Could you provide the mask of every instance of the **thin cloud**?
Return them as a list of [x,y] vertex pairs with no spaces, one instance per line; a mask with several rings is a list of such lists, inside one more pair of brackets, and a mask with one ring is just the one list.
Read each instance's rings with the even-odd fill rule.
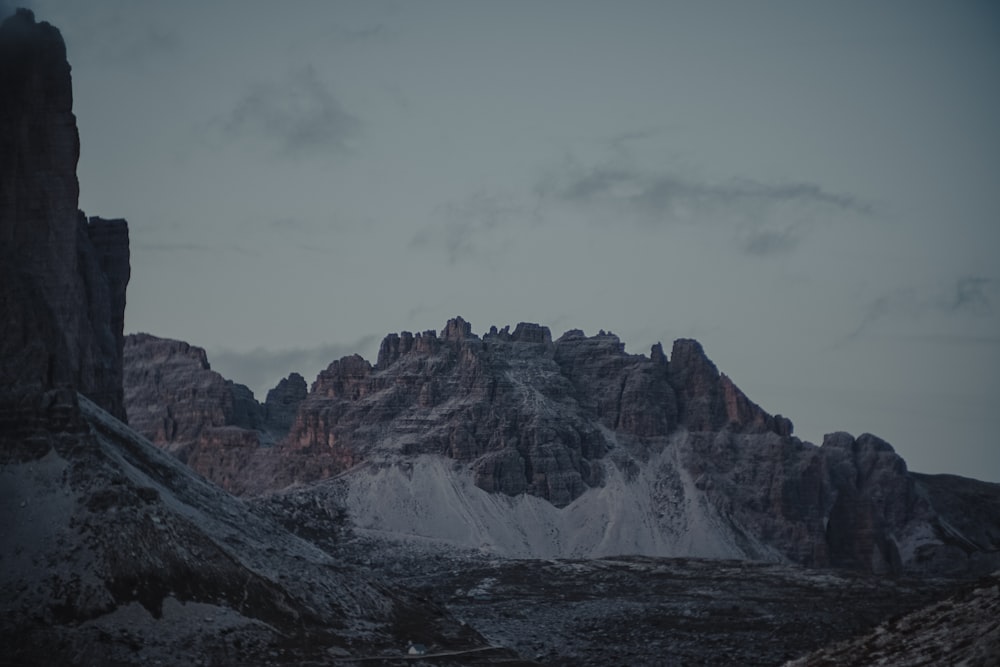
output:
[[793,228],[788,228],[779,231],[765,230],[753,232],[746,237],[742,244],[742,250],[747,254],[760,257],[766,257],[790,252],[797,248],[801,240]]
[[208,356],[212,368],[227,378],[252,388],[257,399],[263,401],[266,397],[266,392],[291,372],[300,372],[309,383],[318,373],[332,362],[346,356],[364,351],[372,347],[377,337],[368,335],[350,344],[330,344],[309,348],[298,348],[278,350],[259,348],[248,351],[236,351],[224,349],[209,349]]
[[[156,61],[166,62],[181,51],[186,44],[176,20],[176,12],[136,11],[134,2],[119,0],[113,2],[64,3],[65,21],[67,28],[72,28],[73,35],[66,35],[71,41],[71,51],[75,54],[86,54],[102,65],[145,74],[149,74],[149,67]],[[15,0],[12,5],[24,4]]]
[[986,289],[995,281],[979,276],[964,276],[956,281],[950,307],[951,311],[960,311],[978,314],[985,314],[992,311],[992,301]]
[[[107,62],[125,64],[134,67],[144,64],[147,59],[158,57],[162,55],[170,55],[178,52],[181,46],[181,40],[177,32],[155,25],[149,25],[131,35],[125,31],[116,35],[114,39],[110,39],[101,43],[99,56]],[[123,39],[122,34],[129,35]]]
[[931,315],[941,318],[970,321],[987,317],[993,313],[993,302],[989,291],[995,280],[976,275],[959,276],[949,285],[928,288],[906,287],[880,295],[869,303],[857,327],[842,339],[841,343],[854,339],[873,330],[883,321],[902,320],[912,322]]
[[677,210],[684,209],[708,211],[719,208],[729,209],[770,207],[788,205],[822,206],[849,212],[867,214],[871,212],[870,206],[849,195],[828,192],[819,185],[805,182],[778,184],[762,183],[748,179],[738,179],[716,184],[699,182],[675,176],[644,172],[630,168],[598,167],[587,170],[544,179],[536,186],[536,193],[540,198],[587,204],[604,203],[632,209],[647,216],[652,215],[661,221],[670,221]]
[[608,140],[608,144],[611,149],[618,154],[623,155],[630,155],[631,151],[631,145],[635,142],[645,142],[655,137],[659,134],[658,130],[651,129],[643,130],[623,132],[612,137]]
[[236,139],[260,140],[271,146],[278,155],[294,158],[320,154],[351,152],[350,142],[360,130],[361,120],[345,109],[311,65],[290,74],[287,78],[279,82],[258,83],[251,87],[237,103],[231,113],[219,123],[225,137]]
[[729,232],[737,249],[742,253],[757,258],[771,258],[796,251],[815,227],[838,216],[866,216],[872,213],[871,205],[848,194],[833,192],[811,182],[766,183],[744,178],[735,178],[719,182],[710,182],[657,170],[637,168],[628,148],[629,142],[644,140],[656,132],[646,131],[619,135],[611,140],[612,149],[619,157],[588,168],[582,167],[571,158],[560,168],[550,172],[535,183],[534,194],[540,210],[555,206],[570,206],[597,221],[630,221],[654,228],[677,225],[707,225]]
[[433,216],[440,221],[417,232],[410,241],[410,247],[428,247],[442,248],[445,252],[449,262],[452,266],[463,259],[479,257],[487,253],[492,255],[504,242],[498,238],[498,232],[507,226],[517,217],[523,214],[523,209],[506,197],[479,193],[464,200],[446,203],[435,211]]

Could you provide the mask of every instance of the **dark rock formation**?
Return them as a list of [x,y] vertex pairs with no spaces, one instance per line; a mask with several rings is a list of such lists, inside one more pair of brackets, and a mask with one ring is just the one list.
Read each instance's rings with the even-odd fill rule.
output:
[[478,484],[488,490],[514,494],[528,492],[564,506],[588,487],[600,483],[600,474],[589,462],[604,455],[606,443],[573,396],[575,390],[556,362],[556,347],[547,328],[521,323],[511,335],[505,331],[488,334],[482,339],[472,334],[468,323],[458,317],[447,324],[439,337],[432,331],[414,335],[407,332],[386,337],[381,346],[378,365],[373,367],[357,355],[336,361],[318,377],[308,398],[303,402],[284,447],[299,453],[324,457],[346,468],[384,447],[407,454],[438,453],[473,466]]
[[375,367],[357,356],[339,360],[321,373],[301,409],[285,446],[301,453],[308,451],[340,462],[346,469],[390,442],[397,452],[441,454],[472,465],[480,488],[512,495],[529,492],[563,506],[603,479],[595,460],[602,459],[612,445],[601,428],[625,438],[664,438],[681,425],[700,430],[717,430],[725,426],[738,432],[791,434],[791,423],[771,416],[749,401],[725,376],[720,376],[696,343],[679,341],[674,349],[679,361],[669,363],[658,345],[648,357],[626,354],[618,336],[603,332],[591,338],[574,329],[553,343],[548,327],[520,322],[512,332],[494,327],[481,339],[471,333],[470,324],[456,317],[440,332],[390,334],[383,341]]
[[968,560],[975,564],[974,570],[986,572],[997,567],[997,556],[1000,552],[1000,529],[997,525],[997,519],[1000,515],[1000,484],[985,482],[952,475],[930,475],[911,473],[919,496],[925,497],[935,511],[930,520],[936,540],[928,540],[916,550],[915,557],[919,562],[936,563],[950,563],[955,568],[947,574],[960,573]]
[[725,429],[743,433],[756,433],[773,432],[783,436],[790,436],[792,432],[791,421],[779,415],[771,416],[747,398],[739,388],[726,376],[720,373],[706,355],[698,342],[690,339],[681,339],[674,342],[670,360],[670,379],[677,392],[681,424],[691,431],[717,431]]
[[300,374],[293,372],[267,393],[264,405],[264,418],[268,428],[276,434],[285,435],[292,425],[299,406],[308,394],[308,388],[305,380]]
[[[683,454],[683,465],[694,475],[700,488],[728,521],[746,535],[745,549],[765,555],[766,549],[774,549],[792,561],[812,566],[832,566],[897,575],[904,567],[896,540],[904,541],[906,529],[932,516],[932,509],[914,490],[914,483],[900,457],[884,442],[866,433],[856,439],[846,433],[830,434],[820,448],[775,434],[753,435],[726,432],[692,434],[690,446]],[[916,562],[908,558],[908,569],[917,568]]]
[[36,23],[31,11],[21,10],[0,25],[0,259],[0,301],[4,315],[0,324],[0,421],[24,424],[26,415],[44,409],[43,394],[61,387],[78,390],[118,417],[123,417],[121,348],[126,286],[129,278],[128,235],[125,220],[87,219],[77,210],[79,193],[75,170],[79,154],[79,141],[72,106],[72,87],[64,43],[58,30],[46,23]]
[[560,337],[555,346],[555,359],[561,370],[573,385],[573,397],[584,410],[597,416],[601,423],[609,429],[643,437],[666,436],[678,426],[678,406],[674,389],[669,381],[667,361],[659,344],[654,347],[650,358],[624,354],[624,345],[617,336],[605,332],[593,337],[586,337],[580,330],[571,330]]
[[124,382],[129,423],[135,430],[183,458],[206,430],[223,427],[235,427],[253,431],[264,428],[264,409],[255,400],[249,388],[226,379],[211,369],[204,350],[180,341],[159,338],[145,334],[130,334],[126,339],[124,350],[127,370]]
[[[290,458],[277,467],[270,448],[287,434],[299,407],[308,393],[304,377],[294,372],[269,391],[264,404],[258,403],[248,387],[224,378],[211,368],[204,350],[181,341],[160,338],[146,334],[131,334],[125,338],[124,354],[127,370],[124,377],[125,401],[131,427],[225,489],[235,493],[248,493],[262,490],[262,480],[270,480],[273,474],[283,478],[294,465]],[[331,474],[341,466],[325,466],[319,461],[312,461],[311,470]]]
[[[791,421],[765,412],[718,370],[695,340],[675,341],[669,361],[658,344],[648,356],[626,354],[619,337],[603,332],[589,337],[574,329],[553,342],[548,328],[522,322],[513,330],[492,328],[480,339],[460,317],[436,332],[390,334],[382,342],[376,366],[356,355],[337,360],[320,373],[306,397],[302,378],[289,378],[271,393],[267,415],[288,395],[280,427],[298,406],[288,434],[273,447],[260,447],[259,431],[240,431],[235,420],[222,414],[201,433],[189,464],[233,492],[257,494],[318,481],[355,469],[361,485],[365,476],[394,461],[407,468],[421,456],[447,457],[482,490],[514,497],[527,493],[564,508],[590,489],[602,488],[614,471],[639,486],[617,488],[614,494],[650,493],[653,497],[632,501],[653,515],[606,518],[633,537],[628,544],[695,545],[704,553],[838,567],[881,573],[987,570],[997,563],[1000,529],[994,515],[963,523],[959,518],[975,500],[961,485],[914,477],[888,444],[871,435],[831,434],[820,448],[791,436]],[[128,373],[129,383],[148,384],[153,375],[182,388],[201,385],[144,353],[143,373]],[[151,397],[138,391],[129,413],[144,415]],[[196,370],[223,387],[199,351]],[[197,423],[199,411],[172,409],[188,423]],[[161,393],[153,404],[170,403],[175,391]],[[1000,503],[998,490],[984,487],[978,491]],[[165,443],[164,434],[146,428],[154,439]],[[377,495],[360,503],[379,503]]]
[[905,525],[919,515],[930,515],[930,507],[915,493],[915,481],[908,475],[905,463],[886,442],[870,434],[864,434],[855,439],[845,432],[826,435],[821,449],[831,485],[836,493],[829,508],[826,534],[831,563],[842,566],[866,569],[870,567],[875,572],[901,572],[901,560],[897,544],[891,537],[894,527]]

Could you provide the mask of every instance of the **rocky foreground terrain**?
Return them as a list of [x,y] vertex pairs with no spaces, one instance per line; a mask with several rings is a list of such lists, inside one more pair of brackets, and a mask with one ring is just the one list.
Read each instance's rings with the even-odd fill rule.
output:
[[776,665],[791,659],[806,665],[849,664],[996,664],[996,607],[1000,496],[997,485],[955,477],[913,474],[884,440],[831,433],[819,447],[794,438],[790,420],[764,412],[718,371],[695,340],[676,341],[668,356],[658,344],[648,355],[626,355],[617,336],[571,331],[554,340],[546,327],[526,323],[477,335],[458,317],[439,332],[387,335],[375,364],[355,356],[334,361],[311,385],[292,373],[259,404],[249,390],[216,374],[200,348],[147,335],[122,336],[125,298],[130,271],[127,222],[88,217],[79,211],[75,169],[80,150],[65,46],[57,29],[22,9],[0,25],[0,639],[3,663],[20,665],[639,664]]

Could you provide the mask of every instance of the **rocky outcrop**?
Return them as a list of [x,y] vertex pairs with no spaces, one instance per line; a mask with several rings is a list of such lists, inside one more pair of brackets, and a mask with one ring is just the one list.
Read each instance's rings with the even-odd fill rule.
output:
[[280,380],[278,384],[267,393],[264,405],[264,418],[269,430],[283,436],[290,428],[300,405],[308,394],[308,389],[305,379],[300,374],[292,372],[288,377]]
[[790,420],[779,415],[771,416],[754,403],[725,375],[721,374],[705,354],[699,342],[689,339],[681,339],[674,342],[671,354],[670,375],[671,384],[676,388],[681,424],[691,431],[715,431],[726,430],[744,433],[758,433],[773,432],[783,436],[791,436],[793,428]]
[[439,337],[435,332],[389,334],[383,341],[375,367],[357,356],[341,359],[321,373],[302,407],[285,445],[289,449],[338,459],[347,468],[385,447],[410,454],[435,453],[469,464],[475,471],[477,484],[483,489],[513,495],[529,492],[562,507],[602,480],[602,467],[597,464],[618,440],[665,438],[681,425],[701,430],[728,428],[739,432],[791,434],[791,422],[771,416],[749,401],[725,376],[720,376],[696,343],[674,345],[678,360],[668,363],[661,346],[655,345],[649,357],[626,354],[619,337],[603,331],[591,338],[574,329],[554,342],[548,327],[520,322],[513,331],[493,327],[481,338],[471,333],[470,324],[457,317],[446,324]]
[[561,506],[600,481],[600,473],[590,463],[604,455],[607,444],[587,414],[574,399],[574,388],[556,362],[556,347],[547,328],[526,324],[518,325],[514,332],[493,330],[480,339],[460,317],[448,322],[439,337],[433,330],[414,335],[407,332],[385,337],[375,367],[356,355],[336,361],[318,377],[308,398],[303,402],[284,447],[301,454],[309,453],[339,461],[346,468],[383,450],[408,454],[432,453],[447,456],[472,467],[483,489],[511,494],[532,493]]
[[[723,431],[717,434],[694,433],[682,455],[682,465],[695,477],[696,483],[724,519],[744,535],[747,550],[759,550],[765,545],[792,561],[812,566],[841,567],[885,574],[900,574],[904,568],[904,543],[914,547],[920,539],[911,534],[923,527],[934,513],[930,505],[914,490],[914,482],[901,459],[886,442],[866,433],[856,439],[847,433],[828,434],[821,448],[772,433],[764,436]],[[912,554],[905,554],[905,570],[920,569]]]
[[122,390],[122,332],[126,286],[129,278],[128,233],[125,220],[86,219],[77,209],[79,192],[75,169],[79,155],[79,141],[72,106],[72,89],[64,42],[58,30],[46,23],[37,23],[30,11],[20,10],[0,25],[0,181],[0,301],[5,315],[0,325],[0,421],[24,425],[30,414],[45,410],[51,399],[42,398],[46,393],[62,389],[78,390],[118,417],[124,417]]
[[585,412],[595,415],[606,428],[642,437],[666,436],[678,426],[678,406],[675,391],[669,381],[667,360],[660,344],[654,346],[649,358],[639,355],[624,354],[624,345],[616,335],[602,331],[596,336],[588,337],[578,330],[571,330],[560,337],[555,346],[555,360],[573,388],[573,397]]
[[180,341],[159,338],[145,334],[131,334],[126,339],[124,351],[127,370],[124,383],[130,425],[140,433],[184,458],[188,449],[195,444],[206,429],[229,426],[250,430],[263,428],[264,412],[247,387],[234,383],[211,370],[204,350]]
[[269,446],[287,433],[299,405],[306,398],[307,388],[301,375],[293,373],[270,391],[264,404],[258,402],[249,388],[225,378],[211,369],[205,350],[181,341],[160,338],[146,334],[131,334],[125,338],[124,354],[127,371],[124,376],[125,402],[132,428],[187,462],[198,471],[228,488],[240,469],[248,463],[246,457],[240,456],[229,464],[223,463],[229,456],[220,454],[221,450],[237,450],[253,454],[251,444]]
[[[320,373],[306,396],[303,379],[292,376],[269,394],[267,415],[288,397],[280,426],[297,405],[287,436],[266,447],[256,431],[242,431],[224,414],[201,430],[188,462],[206,476],[236,493],[259,494],[336,477],[359,522],[389,532],[404,525],[426,537],[453,535],[458,524],[472,548],[488,542],[508,555],[577,556],[633,553],[749,558],[894,574],[903,572],[984,571],[998,563],[998,521],[985,515],[970,526],[958,519],[973,501],[958,486],[912,476],[889,445],[872,435],[830,434],[820,447],[793,438],[791,421],[765,412],[718,370],[695,340],[675,341],[669,360],[658,343],[647,356],[627,354],[617,335],[602,331],[592,337],[573,329],[554,341],[547,327],[527,323],[490,330],[480,338],[462,318],[454,318],[439,332],[389,334],[383,339],[375,366],[356,354],[336,361]],[[543,542],[501,538],[528,530],[498,510],[480,517],[474,490],[509,497],[517,509],[527,496],[545,500],[556,514],[535,506],[530,517]],[[168,374],[169,364],[149,359],[142,374],[128,374],[138,385]],[[439,493],[443,483],[457,489],[446,503],[419,500]],[[195,365],[200,373],[210,373],[200,350]],[[170,383],[196,387],[194,380],[177,376]],[[130,404],[130,412],[142,414],[143,406]],[[318,484],[317,494],[332,488]]]
[[945,574],[957,574],[967,569],[966,563],[971,563],[974,571],[988,572],[1000,566],[1000,529],[997,525],[997,519],[1000,515],[1000,484],[987,482],[951,475],[930,475],[911,473],[917,495],[926,499],[934,511],[929,519],[933,539],[927,539],[914,550],[913,558],[920,563],[950,564],[953,568]]

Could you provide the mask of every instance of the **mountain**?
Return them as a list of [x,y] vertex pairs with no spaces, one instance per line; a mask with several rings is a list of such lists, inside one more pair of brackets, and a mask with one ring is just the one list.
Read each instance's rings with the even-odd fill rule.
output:
[[79,156],[79,139],[72,107],[71,73],[60,33],[47,23],[36,23],[31,13],[23,10],[0,25],[0,170],[0,306],[5,314],[0,323],[0,425],[10,428],[45,405],[27,404],[62,387],[74,385],[115,416],[124,419],[122,377],[122,335],[126,288],[130,274],[127,225],[124,220],[89,219],[77,209],[79,192],[75,169]]
[[[626,354],[617,336],[571,331],[554,341],[546,327],[528,323],[475,336],[459,317],[439,333],[387,335],[375,366],[357,356],[334,361],[310,387],[293,373],[258,403],[249,390],[212,372],[203,349],[147,335],[121,336],[130,267],[126,221],[88,218],[79,211],[75,168],[79,147],[65,46],[58,30],[22,9],[0,25],[0,519],[0,639],[5,663],[31,665],[183,664],[206,665],[450,662],[461,664],[774,664],[856,636],[920,607],[950,623],[995,611],[995,584],[988,583],[983,603],[939,602],[956,584],[938,573],[961,577],[996,566],[998,486],[955,477],[911,474],[889,445],[870,435],[832,434],[820,448],[793,438],[791,422],[755,406],[689,339],[675,342],[669,360],[659,344],[647,356]],[[933,657],[976,656],[991,650],[996,628],[981,622],[983,642],[961,635]],[[943,634],[917,617],[904,628],[906,640],[942,640]],[[432,656],[407,655],[412,641],[426,644]],[[663,558],[673,553],[714,558]]]
[[[413,634],[440,647],[483,649],[482,638],[435,606],[339,560],[208,482],[125,425],[122,322],[129,270],[127,223],[86,217],[79,211],[75,168],[79,150],[65,46],[58,30],[23,9],[0,24],[0,260],[0,641],[8,664],[244,664],[276,661],[299,664],[394,647],[398,653]],[[286,407],[279,396],[280,410],[262,423],[287,424]],[[226,418],[247,418],[237,404]]]
[[[199,437],[186,439],[190,466],[233,492],[251,496],[293,490],[296,496],[342,505],[357,533],[523,558],[597,557],[621,554],[749,559],[851,569],[882,574],[952,574],[985,572],[1000,565],[1000,511],[1000,486],[968,479],[913,474],[889,444],[872,435],[828,434],[819,447],[793,437],[791,420],[765,412],[714,366],[696,340],[677,340],[668,358],[659,344],[647,356],[627,354],[617,336],[603,331],[592,337],[573,329],[554,341],[547,327],[526,323],[473,335],[470,324],[456,317],[439,332],[389,334],[383,341],[375,365],[355,355],[338,360],[318,375],[285,435],[235,418],[207,423],[191,397],[170,408],[142,402],[150,392],[142,379],[181,364],[180,358],[198,357],[196,372],[162,397],[193,386],[230,386],[208,367],[203,350],[131,336],[126,346],[126,390],[130,415],[168,409],[193,421],[173,427],[177,433],[201,429]],[[171,447],[158,424],[138,428],[162,446]],[[216,418],[224,414],[231,394],[201,394],[217,396]],[[147,349],[177,350],[162,360]]]

